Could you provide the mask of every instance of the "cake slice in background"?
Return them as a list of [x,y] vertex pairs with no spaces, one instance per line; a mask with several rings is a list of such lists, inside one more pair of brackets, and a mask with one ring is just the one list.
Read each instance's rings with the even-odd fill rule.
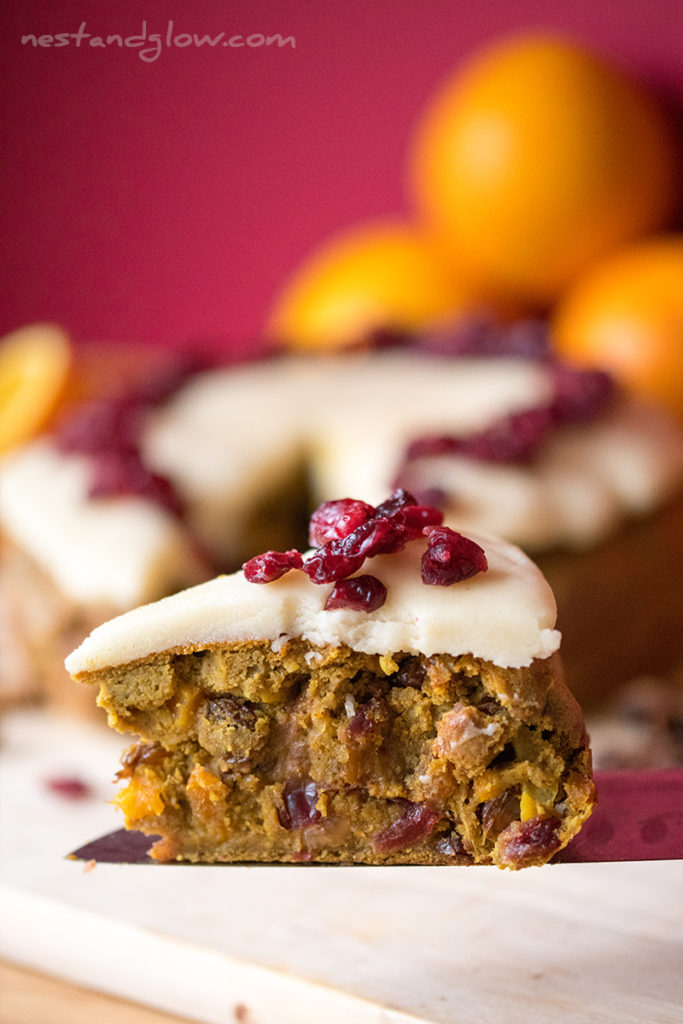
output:
[[59,662],[83,634],[108,617],[144,601],[156,599],[206,577],[210,570],[205,560],[194,549],[186,531],[171,511],[146,497],[133,494],[91,500],[92,464],[82,456],[63,457],[48,444],[38,442],[22,453],[15,466],[10,456],[6,466],[8,487],[2,487],[5,534],[0,579],[4,639],[2,676],[12,688],[6,697],[32,694],[53,696],[59,704],[69,706],[70,697]]
[[[51,397],[52,408],[46,412],[39,436],[19,446],[10,445],[0,463],[0,705],[53,695],[60,707],[76,702],[72,690],[64,685],[63,658],[81,636],[107,617],[147,600],[153,600],[209,576],[213,568],[182,521],[182,509],[170,483],[151,471],[139,454],[139,432],[147,412],[192,371],[187,359],[133,345],[94,345],[70,352],[68,336],[49,326],[37,325],[4,338],[3,350],[30,362],[30,350],[57,342],[66,349],[69,371]],[[13,383],[21,392],[27,385],[27,373]],[[11,420],[16,401],[1,410]]]
[[587,739],[580,708],[561,679],[553,594],[537,568],[515,547],[485,534],[467,538],[440,525],[441,515],[400,490],[378,508],[350,500],[325,503],[313,517],[311,536],[320,546],[304,555],[294,550],[254,557],[238,574],[223,576],[102,624],[67,658],[67,670],[80,682],[96,686],[112,727],[138,735],[138,743],[125,754],[120,778],[127,783],[116,799],[130,827],[158,837],[151,855],[160,860],[450,864],[493,863],[510,869],[542,864],[570,840],[590,813],[594,796]]

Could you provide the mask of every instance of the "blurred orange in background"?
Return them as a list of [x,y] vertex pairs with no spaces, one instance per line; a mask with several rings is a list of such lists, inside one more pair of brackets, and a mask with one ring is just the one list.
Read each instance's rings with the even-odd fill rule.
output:
[[53,324],[36,324],[18,329],[0,341],[0,454],[28,439],[45,425],[53,414],[65,389],[72,363],[71,343],[65,331]]
[[383,328],[414,329],[475,309],[483,303],[482,291],[463,284],[452,268],[448,270],[437,252],[418,228],[399,220],[383,220],[355,226],[329,240],[311,254],[294,273],[275,303],[266,331],[269,338],[296,348],[336,348],[363,340],[374,330]]
[[559,352],[580,364],[605,366],[630,389],[661,401],[683,420],[683,234],[674,234],[641,241],[616,252],[581,277],[559,302],[554,316],[554,334]]
[[0,340],[0,454],[29,440],[37,434],[51,429],[65,411],[76,404],[108,395],[129,393],[145,382],[155,370],[159,370],[169,363],[169,353],[162,348],[136,343],[93,343],[75,346],[66,331],[56,324],[35,323],[15,330]]
[[589,265],[621,244],[667,224],[677,196],[676,152],[672,135],[659,108],[640,87],[605,60],[565,39],[541,33],[508,38],[476,54],[446,83],[424,110],[410,155],[410,175],[417,206],[439,247],[478,281],[536,307],[546,307]]
[[[361,340],[377,328],[418,329],[485,310],[504,320],[530,311],[550,313],[559,301],[558,334],[565,353],[603,364],[645,391],[680,407],[677,362],[681,357],[673,280],[679,271],[676,240],[645,250],[640,262],[600,269],[609,254],[661,227],[670,227],[678,199],[680,155],[672,128],[654,99],[610,62],[578,44],[551,34],[528,33],[506,38],[474,54],[425,106],[407,155],[418,214],[416,222],[387,220],[356,226],[326,241],[303,261],[276,298],[266,331],[269,338],[294,347],[332,349]],[[630,291],[631,312],[618,319],[608,311],[625,302]],[[635,320],[641,324],[635,341]]]

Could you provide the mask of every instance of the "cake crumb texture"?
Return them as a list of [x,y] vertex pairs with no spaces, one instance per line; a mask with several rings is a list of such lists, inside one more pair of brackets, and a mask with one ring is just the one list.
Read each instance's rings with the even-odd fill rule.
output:
[[124,755],[119,777],[125,784],[116,799],[128,826],[156,837],[151,856],[158,860],[427,864],[491,863],[513,869],[544,863],[576,834],[595,802],[590,756],[581,711],[563,683],[557,657],[534,661],[526,668],[504,668],[470,655],[363,654],[344,645],[316,646],[299,638],[282,642],[250,641],[163,652],[131,663],[80,675],[79,680],[99,686],[99,701],[116,730],[135,733],[139,739]]

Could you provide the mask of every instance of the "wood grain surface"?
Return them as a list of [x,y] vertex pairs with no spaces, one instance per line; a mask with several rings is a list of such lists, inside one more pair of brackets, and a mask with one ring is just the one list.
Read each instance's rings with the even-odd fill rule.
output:
[[126,1001],[111,997],[32,971],[0,961],[0,1024],[91,1024],[98,1020],[111,1024],[194,1024],[190,1019],[172,1016]]

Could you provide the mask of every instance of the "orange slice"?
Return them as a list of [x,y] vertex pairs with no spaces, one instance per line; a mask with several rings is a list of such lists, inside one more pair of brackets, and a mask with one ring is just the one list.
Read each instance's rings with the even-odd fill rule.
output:
[[71,361],[71,345],[67,333],[58,326],[50,324],[36,324],[21,328],[5,336],[0,342],[0,454],[34,436],[47,422],[65,388]]

